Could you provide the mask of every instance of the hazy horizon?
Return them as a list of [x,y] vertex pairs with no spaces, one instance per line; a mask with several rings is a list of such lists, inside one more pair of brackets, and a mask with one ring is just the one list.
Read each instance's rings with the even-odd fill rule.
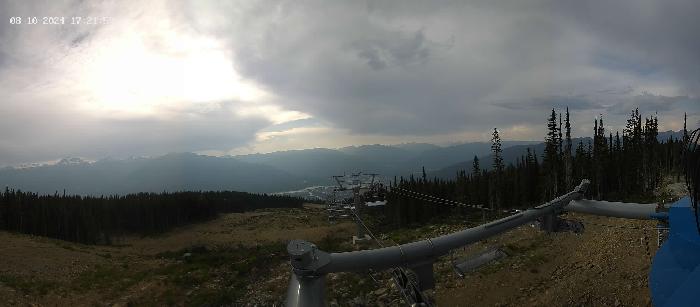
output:
[[[193,151],[167,152],[151,155],[146,155],[112,156],[94,157],[72,156],[57,157],[56,159],[41,161],[24,162],[12,165],[0,165],[0,168],[7,167],[17,167],[46,164],[49,165],[58,163],[65,159],[78,158],[88,162],[94,162],[102,160],[111,159],[123,160],[133,158],[155,158],[173,154],[194,154],[203,156],[218,157],[231,157],[251,155],[262,155],[280,152],[291,151],[300,151],[320,149],[340,150],[345,148],[369,146],[379,146],[396,147],[404,145],[419,144],[424,144],[436,146],[442,148],[467,144],[480,143],[487,143],[491,141],[458,142],[454,142],[439,144],[420,142],[409,142],[390,144],[381,144],[377,143],[371,144],[358,144],[332,148],[326,147],[295,148],[261,152],[255,152],[235,154],[229,153],[224,154],[214,153],[208,153],[204,151],[197,152]],[[501,140],[506,143],[511,142],[537,143],[544,142],[539,140]]]
[[[299,151],[319,149],[325,149],[338,150],[351,147],[374,146],[378,145],[383,146],[396,147],[404,145],[419,144],[424,144],[431,145],[443,148],[473,143],[487,143],[491,140],[477,141],[449,142],[439,143],[419,142],[409,141],[398,143],[384,144],[378,143],[358,144],[354,144],[337,147],[317,147],[295,148],[290,148],[260,152],[226,153],[202,151],[175,151],[158,153],[151,155],[132,155],[118,156],[110,155],[94,157],[87,157],[78,155],[57,157],[49,160],[24,162],[4,165],[0,164],[0,168],[9,167],[24,167],[42,165],[49,165],[58,163],[62,160],[72,158],[79,158],[86,161],[93,162],[108,159],[112,159],[123,160],[133,158],[155,158],[171,154],[181,154],[190,153],[205,156],[220,157],[224,157],[228,156],[232,157],[250,155],[262,155],[287,151]],[[524,140],[502,139],[502,142],[521,142],[534,144],[544,142],[544,138],[541,140]],[[678,133],[683,130],[675,131],[674,130],[662,131],[665,133],[669,132]],[[576,138],[591,138],[585,135]]]

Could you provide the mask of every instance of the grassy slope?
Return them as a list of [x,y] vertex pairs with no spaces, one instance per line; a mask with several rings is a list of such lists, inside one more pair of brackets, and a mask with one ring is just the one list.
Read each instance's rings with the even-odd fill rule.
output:
[[[179,229],[157,237],[123,239],[115,246],[89,246],[42,238],[0,232],[0,297],[4,297],[0,305],[184,305],[217,305],[231,303],[269,305],[281,303],[290,274],[284,244],[289,239],[303,238],[318,244],[326,251],[345,251],[353,248],[348,241],[355,228],[350,222],[329,225],[323,209],[307,207],[303,209],[269,209],[246,213],[225,215],[216,220]],[[589,222],[583,235],[566,233],[545,234],[527,225],[461,250],[450,257],[444,257],[435,264],[437,287],[432,293],[441,306],[547,305],[649,305],[647,275],[651,260],[646,251],[646,241],[652,254],[656,248],[654,232],[601,226],[593,224],[652,227],[654,223],[577,215],[568,217]],[[374,273],[375,281],[365,274],[345,273],[328,275],[328,297],[330,304],[348,305],[354,302],[374,306],[400,304],[397,292],[392,286],[387,273]],[[480,269],[461,280],[451,271],[450,260],[493,245],[503,246],[510,256]],[[420,229],[391,231],[383,236],[387,243],[412,241],[423,237],[448,233],[479,222],[454,221],[449,223],[425,226]],[[184,259],[183,253],[191,253],[191,257]]]
[[[262,211],[225,215],[214,221],[186,227],[157,237],[127,238],[119,242],[117,246],[90,246],[37,237],[0,232],[0,256],[0,297],[4,298],[0,305],[115,305],[216,305],[250,301],[268,304],[281,301],[289,275],[285,242],[291,238],[305,238],[337,246],[335,236],[349,237],[354,227],[347,223],[329,226],[321,209],[269,209]],[[191,253],[190,257],[182,257],[186,253]]]

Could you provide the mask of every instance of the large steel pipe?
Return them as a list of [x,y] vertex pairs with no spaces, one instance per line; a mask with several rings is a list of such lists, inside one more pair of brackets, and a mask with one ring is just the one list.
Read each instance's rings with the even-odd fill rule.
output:
[[632,219],[651,219],[656,212],[657,204],[655,203],[646,204],[632,203],[614,202],[590,200],[581,199],[572,201],[566,206],[565,205],[564,210],[574,212],[612,217]]
[[286,307],[324,306],[325,306],[325,277],[299,277],[295,274],[291,274],[291,277],[288,286],[285,304]]
[[320,250],[312,243],[300,240],[294,240],[288,243],[288,250],[293,271],[287,293],[287,306],[323,306],[324,278],[326,273],[351,271],[382,270],[399,266],[412,267],[419,271],[432,269],[432,262],[437,258],[446,254],[451,250],[476,242],[535,220],[541,217],[559,213],[572,201],[581,199],[590,182],[584,180],[572,191],[547,203],[520,213],[482,225],[435,238],[385,248],[330,254]]
[[406,266],[433,261],[437,257],[447,254],[450,250],[462,247],[514,228],[547,215],[557,213],[573,200],[579,200],[590,182],[584,179],[573,191],[566,194],[547,203],[511,216],[482,225],[435,238],[385,248],[339,253],[332,253],[328,255],[330,259],[325,265],[316,268],[314,274],[322,274],[334,272],[359,271],[364,271],[369,269],[380,270],[398,266]]

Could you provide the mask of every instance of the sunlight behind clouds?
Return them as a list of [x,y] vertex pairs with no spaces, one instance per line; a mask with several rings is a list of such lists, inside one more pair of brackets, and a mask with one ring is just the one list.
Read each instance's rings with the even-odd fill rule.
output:
[[84,68],[80,74],[81,82],[79,83],[89,98],[81,106],[93,112],[118,112],[130,114],[157,114],[159,106],[166,104],[182,104],[232,100],[250,102],[256,102],[265,99],[266,93],[251,83],[244,80],[236,71],[227,50],[213,38],[196,36],[170,29],[164,29],[144,35],[133,29],[125,28],[117,35],[111,34],[92,43],[92,57],[85,60],[90,63],[76,64]]

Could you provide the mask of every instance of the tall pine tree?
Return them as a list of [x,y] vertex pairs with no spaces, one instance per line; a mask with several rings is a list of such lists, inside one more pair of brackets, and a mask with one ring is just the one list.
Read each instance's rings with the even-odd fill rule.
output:
[[564,157],[565,179],[565,190],[568,191],[573,188],[572,155],[572,148],[571,131],[570,116],[568,107],[566,108],[565,129],[565,136]]
[[491,149],[493,157],[492,167],[492,171],[493,175],[491,181],[492,183],[490,191],[492,191],[491,196],[491,208],[496,209],[500,208],[501,202],[502,176],[504,168],[504,164],[502,154],[502,150],[500,137],[497,128],[494,128],[492,135],[492,144]]
[[472,177],[475,178],[479,176],[481,171],[478,157],[475,155],[473,159],[472,168]]
[[560,140],[557,119],[557,114],[553,108],[547,122],[547,134],[545,140],[545,150],[543,160],[543,164],[545,189],[544,198],[549,199],[556,197],[559,189],[558,185],[559,179],[558,173],[559,173],[559,157]]

